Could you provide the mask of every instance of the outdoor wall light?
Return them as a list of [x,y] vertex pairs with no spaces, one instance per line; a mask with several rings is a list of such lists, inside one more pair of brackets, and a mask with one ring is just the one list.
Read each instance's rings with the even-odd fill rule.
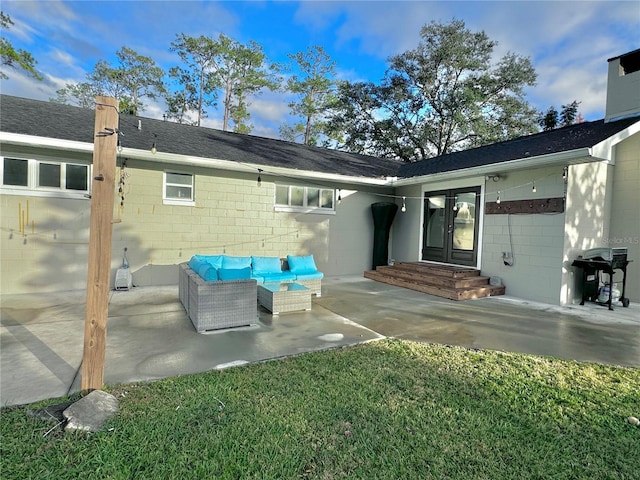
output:
[[264,171],[262,169],[258,169],[258,173],[257,184],[258,187],[261,187],[262,183],[261,173]]

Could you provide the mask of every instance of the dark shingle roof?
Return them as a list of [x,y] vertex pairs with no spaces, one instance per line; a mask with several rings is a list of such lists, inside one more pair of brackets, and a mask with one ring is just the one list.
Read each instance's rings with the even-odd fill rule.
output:
[[[121,115],[122,146],[148,151],[155,140],[160,152],[276,167],[364,178],[381,178],[389,176],[408,178],[500,163],[525,158],[563,152],[595,145],[639,121],[637,117],[606,123],[602,120],[582,123],[554,130],[521,137],[511,140],[410,163],[313,147],[267,138],[239,134],[208,128],[190,126],[130,115]],[[50,102],[0,95],[0,131],[89,143],[93,143],[95,111]],[[136,129],[141,120],[142,130]]]
[[515,139],[440,156],[408,164],[402,165],[397,173],[399,177],[406,178],[446,172],[500,163],[525,158],[569,151],[575,149],[592,147],[640,120],[636,117],[607,123],[602,120],[582,123],[549,131],[521,137]]
[[[189,126],[171,122],[122,114],[120,128],[123,134],[120,141],[124,147],[149,150],[155,140],[159,152],[245,163],[307,171],[370,178],[381,178],[394,175],[400,165],[398,161],[348,153],[335,150],[314,147],[273,139],[222,131],[210,128]],[[4,95],[0,95],[0,131],[89,143],[93,143],[95,111],[49,102]],[[139,120],[143,129],[137,130]]]

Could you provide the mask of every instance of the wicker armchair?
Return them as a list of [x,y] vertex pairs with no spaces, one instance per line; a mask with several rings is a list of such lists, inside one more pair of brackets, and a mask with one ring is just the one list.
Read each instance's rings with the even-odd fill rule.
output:
[[257,323],[258,318],[257,309],[257,284],[256,279],[219,281],[207,282],[190,268],[188,263],[181,263],[179,267],[179,298],[185,309],[197,332],[201,333],[210,330],[223,329],[249,325]]

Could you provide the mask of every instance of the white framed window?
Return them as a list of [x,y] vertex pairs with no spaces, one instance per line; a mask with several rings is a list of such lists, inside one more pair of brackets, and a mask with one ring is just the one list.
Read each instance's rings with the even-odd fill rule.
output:
[[194,189],[194,183],[195,179],[194,175],[190,173],[170,171],[165,171],[163,179],[163,203],[170,205],[181,205],[194,206],[195,204]]
[[80,164],[54,160],[27,159],[16,157],[1,157],[0,168],[0,189],[3,193],[39,196],[58,196],[83,198],[88,197],[90,186],[91,165],[86,164]]
[[275,192],[275,207],[276,211],[320,213],[330,214],[335,213],[335,190],[331,189],[316,187],[292,185],[276,185]]

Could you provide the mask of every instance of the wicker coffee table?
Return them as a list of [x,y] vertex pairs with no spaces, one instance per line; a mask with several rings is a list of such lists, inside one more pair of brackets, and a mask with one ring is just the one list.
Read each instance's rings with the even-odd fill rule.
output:
[[303,285],[296,283],[265,283],[258,286],[257,291],[258,303],[263,306],[273,314],[276,315],[280,313],[302,310],[311,310],[311,290]]

